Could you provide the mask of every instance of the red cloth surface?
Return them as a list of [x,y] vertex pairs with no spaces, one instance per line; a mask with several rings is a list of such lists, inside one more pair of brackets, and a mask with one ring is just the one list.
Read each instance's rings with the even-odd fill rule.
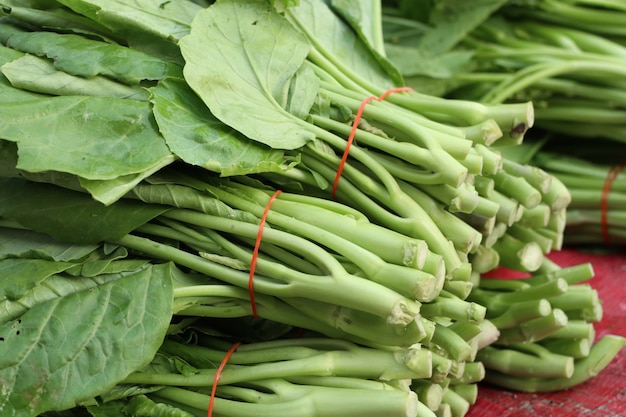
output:
[[[484,384],[480,384],[478,399],[465,417],[511,417],[515,416],[582,417],[626,417],[626,348],[624,348],[607,368],[594,378],[582,384],[568,390],[552,393],[524,393],[509,391]],[[604,313],[601,322],[595,324],[597,338],[609,333],[626,337],[626,250],[608,255],[567,248],[550,254],[550,258],[562,267],[591,262],[595,275],[588,283],[597,290],[602,301]]]

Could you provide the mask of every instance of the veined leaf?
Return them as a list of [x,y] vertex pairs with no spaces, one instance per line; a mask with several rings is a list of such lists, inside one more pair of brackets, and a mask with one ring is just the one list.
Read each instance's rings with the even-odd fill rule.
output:
[[[110,30],[86,17],[75,13],[70,10],[63,7],[52,7],[44,1],[7,0],[3,0],[1,4],[3,4],[2,13],[11,17],[11,21],[23,26],[30,27],[44,27],[50,30],[59,30],[68,33],[87,35],[107,41],[109,41],[117,38]],[[40,10],[36,7],[42,7]]]
[[177,65],[124,46],[106,42],[98,41],[77,35],[38,31],[32,32],[22,30],[7,24],[0,24],[0,38],[6,46],[30,54],[51,59],[54,68],[72,75],[88,78],[103,76],[134,86],[144,80],[159,80],[169,76],[182,75],[182,68]]
[[168,1],[158,0],[57,0],[62,4],[77,12],[86,16],[118,33],[131,32],[146,33],[167,40],[176,41],[188,33],[190,24],[195,14],[202,9],[200,5],[188,0],[172,0]]
[[106,206],[92,199],[88,194],[61,188],[56,186],[31,182],[18,179],[0,179],[0,216],[14,221],[32,230],[48,234],[58,240],[79,243],[91,243],[118,239],[134,229],[167,210],[167,207],[146,204],[128,200],[122,200],[110,206]]
[[95,76],[87,78],[72,75],[56,69],[52,62],[47,59],[27,54],[22,57],[1,66],[0,70],[9,81],[13,87],[34,92],[52,95],[73,95],[96,96],[142,100],[147,100],[149,95],[144,88],[136,86],[129,86],[102,76]]
[[212,115],[200,98],[194,93],[184,81],[175,79],[165,79],[151,90],[155,118],[169,148],[183,161],[225,175],[244,175],[258,172],[279,171],[283,169],[285,161],[283,152],[269,147],[247,138]]
[[180,53],[177,42],[189,32],[189,26],[194,16],[202,7],[194,2],[186,0],[57,0],[62,4],[82,15],[107,28],[117,36],[122,38],[133,48],[175,62],[180,62]]
[[0,227],[0,259],[18,257],[49,260],[60,262],[69,262],[81,259],[96,250],[99,245],[95,244],[77,244],[60,242],[45,234],[28,230]]
[[0,413],[15,417],[34,417],[46,411],[68,409],[109,390],[118,382],[137,369],[147,365],[156,353],[163,340],[171,318],[172,292],[169,263],[144,269],[111,282],[40,303],[32,307],[19,318],[0,325],[0,384],[2,395],[0,399]]
[[3,116],[3,122],[0,126],[0,138],[18,143],[18,168],[30,172],[53,171],[67,172],[86,179],[99,180],[113,179],[125,175],[140,173],[160,164],[170,153],[163,138],[158,132],[149,102],[104,97],[66,96],[51,97],[29,93],[0,83],[0,112]]
[[41,259],[7,258],[0,260],[0,301],[7,299],[11,301],[19,299],[31,289],[52,275],[66,270],[71,268],[74,264],[67,262],[58,262]]
[[303,64],[310,49],[307,39],[264,0],[249,1],[219,0],[214,5],[197,13],[192,25],[191,32],[180,41],[181,51],[185,60],[184,73],[186,81],[201,98],[218,119],[252,139],[278,149],[297,149],[315,137],[308,124],[284,110],[288,102],[290,84],[294,76]]
[[80,186],[89,192],[94,199],[106,205],[109,205],[117,201],[126,194],[134,187],[143,180],[163,168],[178,160],[177,156],[172,154],[166,155],[154,165],[148,169],[138,173],[119,176],[113,179],[103,180],[95,180],[79,178]]

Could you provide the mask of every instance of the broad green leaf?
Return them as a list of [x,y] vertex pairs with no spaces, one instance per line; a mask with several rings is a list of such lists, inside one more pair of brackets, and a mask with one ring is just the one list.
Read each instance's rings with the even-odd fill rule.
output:
[[171,151],[188,164],[199,166],[222,175],[244,175],[252,173],[284,170],[285,159],[282,151],[274,149],[247,138],[232,128],[226,125],[213,116],[203,102],[189,87],[184,81],[175,79],[165,79],[151,89],[154,114],[161,133]]
[[168,209],[164,206],[148,205],[144,203],[130,200],[122,200],[110,206],[106,206],[94,200],[87,194],[46,184],[35,183],[18,179],[0,179],[0,216],[14,221],[32,230],[48,234],[58,240],[79,243],[92,243],[107,240],[116,240]]
[[0,260],[0,301],[7,299],[13,301],[23,297],[26,293],[51,275],[65,271],[74,265],[69,262],[58,262],[41,259],[8,258]]
[[23,293],[19,299],[7,298],[0,301],[0,323],[16,319],[35,306],[42,303],[82,291],[90,290],[94,288],[119,279],[125,276],[135,274],[140,270],[149,267],[144,264],[138,268],[132,268],[132,264],[127,264],[132,269],[127,269],[114,273],[90,277],[69,274],[64,272],[58,274],[54,274],[47,277],[37,285],[33,286]]
[[46,411],[68,409],[109,390],[127,375],[149,363],[162,343],[171,318],[172,292],[169,263],[151,267],[92,288],[49,300],[35,305],[18,318],[0,325],[0,379],[3,389],[0,399],[0,412],[13,417],[34,417]]
[[[17,176],[21,173],[15,168],[17,164],[17,146],[14,142],[5,141],[0,139],[0,177],[13,177]],[[0,92],[1,90],[1,82],[0,84]]]
[[143,180],[161,169],[178,160],[174,155],[167,155],[155,166],[140,173],[121,176],[110,180],[90,180],[78,177],[74,175],[55,171],[49,171],[33,173],[16,169],[17,161],[17,148],[16,143],[0,140],[0,177],[19,177],[38,182],[43,182],[56,185],[70,189],[89,192],[94,199],[106,205],[110,205],[118,200],[126,194],[134,187]]
[[192,1],[184,0],[57,0],[62,4],[102,25],[120,37],[126,40],[131,47],[166,59],[176,61],[180,61],[180,52],[176,44],[184,36],[189,32],[189,26],[195,15],[202,7]]
[[319,95],[320,80],[315,74],[312,68],[305,64],[295,73],[289,87],[289,91],[287,100],[286,109],[289,113],[299,118],[304,119],[308,117]]
[[294,76],[306,59],[310,46],[306,38],[264,0],[242,2],[234,0],[219,0],[214,5],[197,13],[192,25],[190,34],[180,40],[181,51],[185,60],[184,73],[187,82],[206,104],[215,117],[252,139],[278,149],[295,149],[314,139],[314,134],[307,123],[287,112],[285,108],[288,102],[290,84]]
[[109,205],[117,201],[143,180],[154,174],[154,173],[178,160],[176,156],[172,154],[166,155],[152,167],[136,174],[123,175],[113,179],[103,180],[96,180],[81,178],[79,180],[80,186],[89,192],[95,200],[102,202],[104,204]]
[[79,260],[85,257],[97,249],[100,246],[96,244],[77,244],[60,242],[45,234],[28,230],[16,229],[4,227],[0,227],[0,259],[16,257],[50,260],[60,262],[69,262]]
[[0,126],[0,138],[18,143],[18,168],[30,172],[53,171],[67,172],[86,179],[99,180],[113,179],[125,175],[141,173],[161,164],[163,159],[169,156],[170,152],[157,129],[149,102],[102,97],[70,96],[47,97],[25,92],[0,83],[0,112],[3,116],[3,122]]
[[21,52],[7,47],[3,45],[0,45],[0,65],[4,64],[4,63],[12,61],[21,57],[25,54]]
[[159,80],[171,76],[182,76],[182,69],[179,65],[159,59],[139,51],[124,46],[96,40],[73,34],[60,34],[52,32],[30,32],[21,30],[9,25],[0,25],[0,36],[4,44],[9,47],[30,54],[51,59],[53,65],[57,70],[82,77],[91,78],[98,76],[102,76],[119,81],[126,84],[135,85],[144,80]]
[[70,33],[81,34],[104,40],[112,40],[116,38],[112,32],[98,23],[62,7],[50,7],[50,3],[46,8],[46,1],[38,2],[42,8],[38,9],[38,3],[29,7],[24,1],[20,0],[5,1],[0,2],[3,6],[2,11],[11,18],[12,21],[26,27],[35,28],[46,28],[46,30],[55,30]]
[[[122,400],[134,395],[152,393],[163,388],[160,386],[151,386],[141,385],[141,386],[126,384],[115,385],[110,391],[98,396],[98,401],[103,403],[102,406],[109,404],[118,400]],[[158,351],[150,365],[158,358],[162,356]],[[88,406],[92,404],[86,403],[84,404]],[[90,411],[94,410],[90,407]]]
[[142,100],[147,100],[149,96],[148,92],[142,87],[126,85],[102,76],[95,76],[88,78],[76,76],[57,70],[50,60],[28,54],[22,57],[1,66],[0,70],[9,81],[13,87],[34,92],[52,95],[76,95],[109,97]]
[[342,71],[350,76],[352,72],[382,90],[388,89],[396,85],[402,85],[402,78],[399,72],[379,53],[368,43],[364,42],[353,29],[327,6],[323,0],[300,0],[299,5],[287,9],[286,16],[299,30],[303,32],[317,50],[334,63],[341,66]]
[[172,0],[168,1],[158,0],[57,0],[62,4],[79,13],[84,15],[116,32],[125,33],[144,32],[160,38],[175,41],[188,33],[190,24],[195,14],[203,8],[194,2],[186,0]]

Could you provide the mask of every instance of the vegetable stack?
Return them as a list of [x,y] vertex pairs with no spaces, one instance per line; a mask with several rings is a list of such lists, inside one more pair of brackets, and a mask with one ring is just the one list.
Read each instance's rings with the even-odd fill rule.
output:
[[[399,71],[386,59],[378,4],[357,2],[220,0],[212,4],[187,0],[151,1],[59,0],[5,3],[0,28],[1,50],[0,203],[0,303],[0,410],[14,416],[56,415],[129,416],[161,415],[184,416],[222,415],[357,416],[465,415],[477,396],[477,384],[495,369],[493,381],[520,390],[507,380],[521,360],[503,349],[523,346],[539,368],[558,357],[560,368],[542,377],[559,379],[563,387],[579,383],[607,365],[623,345],[625,339],[608,335],[587,351],[575,352],[568,324],[577,319],[587,330],[602,312],[591,294],[593,316],[586,315],[588,288],[572,285],[593,276],[588,264],[576,275],[551,263],[545,255],[561,246],[569,194],[562,182],[538,168],[503,157],[495,143],[518,144],[534,122],[531,102],[487,105],[473,101],[444,99],[407,89]],[[488,288],[480,275],[502,266],[534,276],[524,282]]]
[[[626,5],[619,1],[595,1],[542,0],[538,1],[486,1],[472,5],[472,10],[452,2],[442,1],[411,15],[412,2],[386,1],[385,16],[386,40],[390,57],[404,75],[408,84],[420,89],[427,88],[441,96],[474,100],[488,104],[533,100],[536,117],[535,127],[522,148],[508,151],[507,157],[542,168],[564,182],[572,196],[564,239],[571,244],[622,245],[624,241],[623,222],[623,192],[617,180],[624,166],[624,141],[626,137],[626,104],[624,90],[626,56],[624,23],[626,19]],[[433,62],[432,56],[437,56],[438,72],[421,62]]]

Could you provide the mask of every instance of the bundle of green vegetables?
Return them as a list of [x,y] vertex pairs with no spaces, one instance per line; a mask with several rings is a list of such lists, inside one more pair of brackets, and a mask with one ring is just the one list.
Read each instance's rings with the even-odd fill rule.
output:
[[[541,0],[537,1],[481,1],[471,13],[466,7],[446,1],[433,2],[431,6],[411,15],[411,2],[393,1],[385,2],[385,31],[391,58],[404,75],[407,84],[446,97],[467,99],[489,104],[530,100],[534,103],[536,122],[532,134],[526,137],[525,144],[536,147],[508,157],[543,169],[563,181],[572,195],[564,240],[572,244],[623,244],[623,223],[621,217],[621,191],[615,179],[624,163],[624,142],[626,138],[626,104],[624,92],[626,53],[626,4],[618,1]],[[423,57],[437,56],[437,68],[419,63]],[[441,36],[449,31],[453,36]]]
[[[534,122],[530,102],[486,105],[470,100],[451,100],[404,89],[402,74],[385,57],[379,2],[229,0],[197,1],[32,0],[4,2],[0,24],[0,159],[0,271],[0,411],[15,416],[202,416],[214,408],[217,416],[285,415],[294,416],[464,416],[476,397],[477,385],[491,368],[503,376],[520,376],[516,368],[532,354],[536,366],[557,369],[542,376],[567,387],[590,378],[606,366],[626,342],[622,337],[606,336],[594,345],[587,334],[587,350],[573,351],[570,346],[583,337],[569,329],[578,324],[589,330],[602,313],[598,300],[582,301],[591,289],[575,284],[594,275],[587,264],[573,272],[551,263],[546,255],[561,245],[569,194],[561,181],[540,169],[503,157],[495,143],[517,144]],[[502,265],[534,276],[514,287],[486,287],[479,275]],[[543,390],[541,381],[522,376],[526,388],[492,378],[506,388]],[[522,359],[503,350],[527,346]]]

